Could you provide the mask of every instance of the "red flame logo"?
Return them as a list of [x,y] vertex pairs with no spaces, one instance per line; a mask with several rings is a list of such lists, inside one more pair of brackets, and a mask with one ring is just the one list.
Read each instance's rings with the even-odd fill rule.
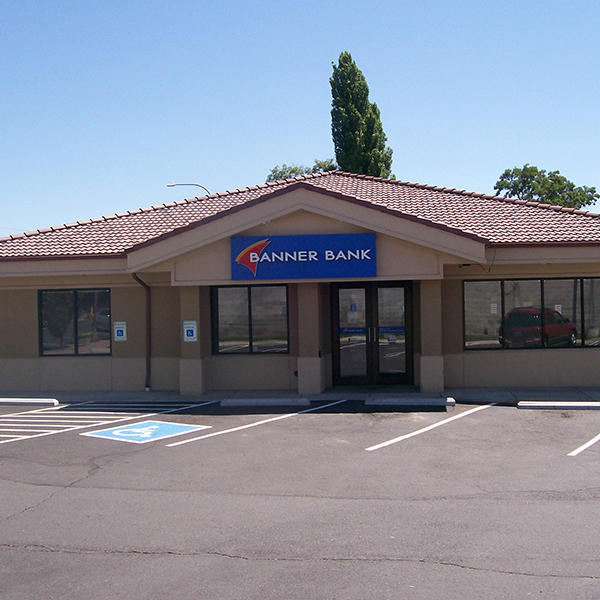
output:
[[247,268],[256,276],[256,272],[258,264],[258,260],[250,262],[250,254],[253,253],[259,257],[266,247],[270,242],[269,238],[264,240],[258,241],[247,247],[239,253],[235,260],[235,262]]

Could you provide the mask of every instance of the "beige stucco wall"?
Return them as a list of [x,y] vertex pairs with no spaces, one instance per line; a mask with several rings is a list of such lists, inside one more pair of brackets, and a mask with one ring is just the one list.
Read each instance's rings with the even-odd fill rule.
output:
[[38,300],[37,291],[32,289],[20,289],[16,290],[0,290],[0,359],[9,358],[37,358],[39,342],[38,323]]
[[[331,336],[329,286],[325,283],[290,283],[290,354],[278,356],[212,356],[210,342],[210,299],[208,287],[173,288],[162,285],[153,287],[153,336],[152,385],[153,389],[180,390],[192,393],[231,389],[274,389],[309,392],[321,390],[331,384]],[[455,277],[442,281],[426,280],[414,285],[415,383],[425,383],[424,389],[434,389],[442,371],[444,387],[519,386],[600,386],[600,348],[561,348],[542,350],[463,351],[462,279]],[[111,287],[112,320],[127,321],[128,342],[112,344],[112,356],[90,357],[38,357],[37,288],[0,289],[0,391],[116,390],[143,389],[145,370],[145,337],[144,290],[137,284]],[[480,277],[501,276],[588,276],[600,273],[588,265],[541,265],[535,268],[520,265],[510,269],[504,265]],[[190,344],[182,342],[181,323],[186,318],[199,322],[199,342]],[[46,282],[36,281],[40,289],[54,287]]]
[[[0,289],[0,392],[21,391],[139,390],[144,388],[145,374],[145,300],[144,289],[136,283],[129,283],[132,278],[118,280],[122,287],[110,285],[110,280],[86,277],[69,277],[56,281],[51,278],[19,279],[20,289]],[[111,287],[111,321],[125,321],[127,325],[127,342],[112,342],[112,356],[39,356],[38,307],[38,290],[59,287],[80,288],[91,287]],[[179,292],[177,288],[157,287],[152,289],[153,301],[153,333],[152,388],[162,390],[177,390],[179,386]]]
[[[425,279],[442,277],[443,263],[460,262],[459,258],[378,232],[376,236],[377,254],[377,279],[387,280],[402,279]],[[229,237],[206,245],[177,257],[160,265],[161,270],[169,269],[172,273],[172,280],[175,285],[230,284],[230,250]],[[301,210],[273,221],[239,232],[239,236],[308,234],[365,233],[367,229]]]
[[297,358],[290,355],[271,355],[214,355],[206,360],[206,369],[207,389],[211,391],[228,390],[284,390],[295,391],[297,387],[297,378],[295,374],[297,367]]
[[420,308],[419,313],[420,317],[419,328],[420,332],[419,341],[419,384],[422,392],[441,392],[444,388],[444,366],[442,352],[442,312],[442,280],[421,281],[419,286],[420,290],[419,296]]
[[554,348],[550,349],[540,349],[473,351],[466,351],[460,354],[445,355],[445,382],[447,387],[581,387],[600,386],[600,348]]

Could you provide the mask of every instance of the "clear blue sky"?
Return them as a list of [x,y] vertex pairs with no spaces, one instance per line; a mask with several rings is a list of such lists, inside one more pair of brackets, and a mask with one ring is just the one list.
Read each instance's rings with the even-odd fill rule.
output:
[[368,81],[371,100],[379,104],[384,129],[394,153],[393,169],[397,179],[490,193],[502,170],[527,163],[560,172],[578,185],[600,186],[600,96],[599,57],[600,5],[597,1],[396,1],[211,2],[1,0],[0,61],[2,88],[0,96],[0,196],[3,207],[0,236],[181,199],[203,191],[193,188],[165,188],[168,182],[199,182],[214,192],[262,183],[275,163],[308,163],[334,155],[330,129],[330,66],[342,50],[349,50]]

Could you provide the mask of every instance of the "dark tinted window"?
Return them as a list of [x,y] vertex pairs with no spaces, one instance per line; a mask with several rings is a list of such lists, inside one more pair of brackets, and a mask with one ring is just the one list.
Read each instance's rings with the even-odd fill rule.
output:
[[500,348],[499,335],[502,314],[501,285],[500,281],[465,281],[464,294],[465,338],[465,347],[470,348]]
[[241,286],[212,288],[212,305],[214,330],[213,349],[214,353],[257,353],[288,352],[288,318],[287,287],[279,284],[274,286]]
[[546,321],[544,331],[544,339],[547,346],[581,345],[581,292],[580,279],[557,279],[555,280],[544,280],[544,300]]
[[44,290],[39,292],[40,319],[39,317],[41,355],[106,354],[110,354],[110,331],[111,327],[110,306],[110,290]]
[[600,345],[600,279],[583,279],[584,308],[585,334],[585,345],[596,346]]
[[[464,349],[491,348],[497,347],[512,348],[584,346],[600,346],[600,279],[594,278],[574,279],[541,279],[474,281],[464,281]],[[498,344],[493,338],[494,327],[498,333]]]

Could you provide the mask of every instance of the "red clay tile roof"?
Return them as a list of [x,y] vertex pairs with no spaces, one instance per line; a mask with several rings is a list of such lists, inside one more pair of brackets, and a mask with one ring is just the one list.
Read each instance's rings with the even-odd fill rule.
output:
[[386,212],[480,240],[490,246],[575,245],[600,245],[600,215],[566,208],[457,190],[403,182],[335,171],[299,177],[118,214],[7,237],[0,239],[0,260],[90,257],[122,257],[132,250],[202,224],[248,205],[263,201],[298,187],[325,193]]

